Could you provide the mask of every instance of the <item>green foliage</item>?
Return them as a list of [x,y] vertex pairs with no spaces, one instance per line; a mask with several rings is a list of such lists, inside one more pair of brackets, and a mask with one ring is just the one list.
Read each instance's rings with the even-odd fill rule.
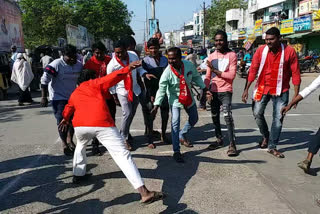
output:
[[212,0],[212,2],[211,7],[207,10],[206,17],[206,35],[209,35],[211,38],[215,34],[217,30],[221,29],[223,30],[225,29],[226,19],[225,15],[227,10],[231,9],[240,8],[246,9],[247,7],[247,0]]
[[88,31],[94,35],[95,39],[107,38],[116,39],[122,35],[134,33],[129,25],[132,13],[128,12],[126,5],[119,0],[47,0],[21,0],[19,4],[22,10],[22,21],[26,47],[31,48],[44,44],[54,45],[57,44],[57,39],[60,37],[66,38],[66,24],[71,24],[77,26],[78,24],[87,27]]

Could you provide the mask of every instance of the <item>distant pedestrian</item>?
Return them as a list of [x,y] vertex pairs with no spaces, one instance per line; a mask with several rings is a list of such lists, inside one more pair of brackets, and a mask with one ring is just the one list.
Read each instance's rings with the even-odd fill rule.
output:
[[[304,170],[305,174],[310,172],[310,168],[314,155],[317,154],[320,148],[320,127],[313,139],[309,144],[308,149],[308,154],[306,159],[298,163],[298,167],[299,167]],[[297,105],[300,101],[306,98],[317,89],[319,89],[320,87],[320,76],[318,76],[315,80],[295,97],[288,105],[288,106],[282,108],[281,112],[283,116],[293,107]]]
[[185,60],[187,60],[193,63],[196,68],[197,66],[196,57],[197,59],[197,57],[195,53],[194,52],[193,48],[189,48],[187,52],[187,56],[186,56]]
[[[63,57],[59,58],[47,65],[41,78],[42,97],[41,102],[42,107],[48,107],[48,101],[47,97],[49,91],[49,97],[51,101],[53,109],[54,115],[57,121],[57,126],[63,118],[62,116],[62,112],[65,106],[68,102],[69,97],[76,87],[78,77],[82,70],[82,63],[77,61],[77,52],[75,47],[71,45],[68,45],[64,48]],[[67,130],[63,131],[59,130],[59,135],[61,139],[64,153],[66,155],[72,155],[75,146],[73,142],[73,136],[74,130],[72,126],[69,126]]]
[[[157,92],[152,113],[156,114],[166,95],[168,96],[169,103],[171,111],[171,132],[174,155],[173,156],[174,160],[179,163],[184,162],[184,160],[180,152],[180,143],[187,147],[193,147],[192,143],[187,139],[187,135],[190,130],[198,122],[198,112],[191,88],[191,82],[198,86],[203,90],[207,90],[201,77],[195,67],[191,62],[182,59],[181,49],[176,47],[168,49],[168,58],[169,66],[165,70],[161,76],[159,84],[159,89]],[[185,110],[189,117],[182,130],[180,130],[180,117],[182,108]]]
[[11,80],[17,84],[18,84],[19,88],[19,93],[18,104],[19,106],[23,106],[25,102],[30,103],[34,102],[33,101],[29,90],[29,86],[34,77],[31,67],[30,63],[25,59],[22,53],[18,53],[20,54],[17,54],[17,58],[14,63],[12,71]]
[[[288,104],[289,96],[290,80],[292,76],[292,82],[294,86],[294,92],[293,99],[298,95],[301,81],[299,64],[296,52],[292,47],[282,44],[280,40],[280,32],[278,28],[273,27],[266,31],[266,44],[259,47],[253,57],[248,76],[248,82],[242,96],[242,100],[246,103],[248,98],[248,91],[251,85],[256,78],[258,76],[253,95],[253,112],[256,122],[263,137],[259,144],[261,148],[268,148],[268,153],[269,153],[279,158],[284,158],[283,154],[277,150],[277,146],[280,136],[284,119],[280,112],[282,108]],[[273,103],[273,119],[271,129],[270,133],[264,116],[265,108],[271,99]]]
[[45,53],[43,57],[40,60],[41,65],[42,63],[42,67],[44,70],[46,66],[51,63],[54,59],[52,57],[52,49],[48,47],[48,48],[45,49]]

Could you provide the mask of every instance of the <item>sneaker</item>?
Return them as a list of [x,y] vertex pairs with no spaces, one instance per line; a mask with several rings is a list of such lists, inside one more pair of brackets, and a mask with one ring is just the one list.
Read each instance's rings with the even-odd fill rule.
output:
[[88,180],[88,178],[92,176],[92,173],[88,173],[83,176],[75,176],[74,174],[72,181],[73,184],[79,184],[84,181]]
[[297,164],[299,168],[303,169],[305,173],[308,173],[310,169],[311,162],[310,161],[306,159],[307,160],[302,161]]
[[67,156],[73,156],[74,152],[75,151],[73,151],[68,147],[67,147],[63,149],[64,154]]
[[175,152],[173,156],[174,160],[178,163],[184,163],[184,160],[181,153],[179,152]]
[[99,145],[95,144],[93,144],[92,147],[92,154],[94,155],[101,156],[102,154],[101,150],[99,149]]

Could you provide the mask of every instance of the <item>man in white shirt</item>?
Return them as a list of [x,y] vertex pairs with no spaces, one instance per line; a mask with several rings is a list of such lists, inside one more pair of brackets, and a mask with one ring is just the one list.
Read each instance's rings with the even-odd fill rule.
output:
[[[129,136],[129,130],[137,108],[138,104],[144,101],[142,91],[140,86],[137,80],[137,73],[141,77],[147,77],[151,76],[141,67],[133,70],[124,81],[120,81],[115,87],[110,88],[110,92],[114,98],[121,106],[123,115],[120,130],[120,132],[125,141],[126,146],[128,150],[133,150],[128,138]],[[123,68],[133,61],[139,60],[137,55],[127,51],[126,44],[121,40],[114,44],[114,55],[107,67],[107,75],[115,71]],[[148,114],[145,120],[145,124],[146,124],[152,128],[152,116],[150,112],[146,111]],[[148,134],[148,148],[155,148],[153,141],[152,132]],[[143,108],[146,105],[142,105]]]
[[47,49],[46,47],[45,54],[40,60],[40,63],[42,63],[42,67],[43,69],[54,60],[51,56],[52,54],[52,50],[48,47]]

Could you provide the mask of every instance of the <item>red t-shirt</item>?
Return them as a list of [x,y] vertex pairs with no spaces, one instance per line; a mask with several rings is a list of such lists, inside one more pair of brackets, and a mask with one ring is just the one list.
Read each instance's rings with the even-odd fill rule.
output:
[[[262,71],[258,80],[260,84],[264,84],[264,90],[263,94],[268,94],[268,93],[272,94],[276,91],[277,81],[277,77],[280,61],[282,49],[281,50],[281,46],[278,51],[274,54],[271,50],[269,50],[264,67]],[[290,79],[292,75],[292,81],[293,85],[298,85],[301,83],[300,70],[297,55],[294,49],[290,46],[284,45],[284,63],[283,72],[282,93],[283,93],[289,90],[290,86]],[[252,63],[249,72],[248,79],[249,83],[254,81],[258,72],[262,56],[262,53],[266,45],[261,45],[257,50],[253,57]]]
[[114,72],[104,77],[91,80],[81,83],[70,96],[68,103],[65,107],[63,112],[63,116],[65,120],[69,120],[72,115],[73,115],[72,123],[75,128],[80,126],[87,127],[114,127],[115,124],[110,114],[109,109],[105,101],[110,87],[114,86],[116,84],[125,78],[130,71],[128,66],[120,70]]
[[85,69],[93,70],[96,71],[96,76],[97,78],[102,77],[106,75],[106,69],[108,64],[111,60],[111,57],[110,57],[106,55],[105,56],[103,61],[98,60],[95,56],[93,56],[85,63],[84,68]]

